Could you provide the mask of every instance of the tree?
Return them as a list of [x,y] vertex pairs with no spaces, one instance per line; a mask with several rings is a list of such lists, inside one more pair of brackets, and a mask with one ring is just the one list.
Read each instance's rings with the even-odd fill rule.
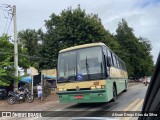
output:
[[[141,77],[145,75],[150,75],[153,67],[153,63],[152,56],[150,53],[151,49],[151,45],[147,39],[142,37],[138,38],[134,35],[134,32],[132,28],[128,26],[127,22],[123,19],[119,22],[118,27],[116,31],[116,35],[112,34],[104,28],[100,20],[96,14],[86,14],[85,10],[82,10],[79,5],[76,9],[69,8],[63,11],[58,15],[52,13],[49,19],[45,20],[46,34],[41,29],[37,31],[29,29],[24,31],[20,31],[18,35],[22,47],[21,52],[27,54],[22,59],[21,65],[25,67],[29,66],[33,66],[37,68],[44,69],[56,67],[57,63],[58,53],[61,49],[77,45],[90,43],[95,42],[102,42],[106,44],[110,48],[126,63],[129,75],[133,77]],[[23,64],[23,61],[26,61],[26,64]]]
[[9,42],[9,37],[6,35],[4,35],[0,37],[0,86],[6,86],[10,84],[12,82],[10,81],[18,80],[18,78],[14,77],[14,73],[13,60],[13,44]]
[[21,60],[26,62],[26,64],[22,64],[24,63],[20,64],[25,68],[29,68],[27,67],[32,66],[38,68],[39,66],[39,59],[41,59],[37,56],[39,56],[39,50],[41,42],[42,42],[40,38],[42,37],[38,34],[41,34],[42,36],[41,30],[35,31],[37,30],[27,29],[26,30],[20,31],[18,34],[18,38],[20,42],[20,45],[21,49],[20,49],[23,54],[20,54]]
[[141,61],[142,59],[141,64],[141,69],[142,67],[141,74],[144,76],[150,76],[153,71],[153,67],[154,69],[153,64],[153,57],[150,52],[152,49],[152,47],[150,42],[147,38],[139,37],[141,38],[137,38],[139,39],[139,44],[140,42],[139,47],[141,50],[140,52],[139,50],[139,54],[141,54]]
[[103,42],[109,46],[109,47],[114,48],[118,46],[117,41],[113,39],[115,38],[109,32],[105,30],[102,24],[100,18],[99,20],[98,15],[92,14],[86,14],[84,9],[82,11],[79,5],[77,9],[68,8],[67,10],[63,10],[60,14],[60,15],[53,14],[51,15],[49,20],[45,20],[45,24],[47,31],[44,37],[44,39],[43,46],[41,51],[43,58],[49,58],[45,60],[40,63],[40,67],[43,68],[50,68],[56,66],[57,62],[58,54],[59,50],[69,47],[77,45],[95,42]]
[[136,77],[141,77],[145,75],[151,75],[151,70],[153,67],[153,62],[152,57],[150,53],[151,47],[150,43],[146,40],[142,38],[138,38],[134,35],[133,30],[133,29],[128,26],[127,22],[123,19],[122,18],[122,22],[119,22],[117,30],[116,29],[117,34],[115,35],[116,39],[120,45],[121,47],[121,54],[118,55],[126,62],[129,74],[129,76]]

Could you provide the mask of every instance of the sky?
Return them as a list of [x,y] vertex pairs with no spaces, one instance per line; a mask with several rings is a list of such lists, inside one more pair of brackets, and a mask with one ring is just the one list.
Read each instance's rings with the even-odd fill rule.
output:
[[[6,4],[11,5],[11,6],[16,5],[17,21],[17,31],[24,30],[28,28],[31,29],[36,29],[36,30],[40,28],[45,31],[44,20],[48,20],[50,15],[53,13],[58,14],[60,14],[62,10],[66,9],[71,6],[74,10],[78,5],[79,4],[83,10],[84,8],[86,12],[86,13],[90,14],[91,13],[98,14],[99,18],[101,19],[102,23],[106,30],[107,30],[114,34],[116,33],[117,26],[120,21],[121,21],[123,17],[127,22],[129,26],[130,27],[134,29],[134,32],[137,37],[143,37],[148,38],[151,43],[152,47],[151,55],[152,54],[153,55],[153,59],[154,63],[156,62],[158,55],[160,51],[160,23],[159,25],[160,19],[160,0],[56,0],[58,1],[52,0],[1,0],[0,2],[0,6],[2,6],[2,4]],[[8,13],[0,9],[0,36],[4,33],[8,33],[9,35],[13,36],[13,22],[12,20],[10,25],[9,27],[10,20],[8,16],[8,21],[7,20]]]

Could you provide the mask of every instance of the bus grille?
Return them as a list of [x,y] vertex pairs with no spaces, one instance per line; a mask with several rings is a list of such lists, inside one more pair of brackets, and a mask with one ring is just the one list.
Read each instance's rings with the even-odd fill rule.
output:
[[[89,88],[80,88],[78,91],[83,90],[92,90]],[[67,91],[77,91],[76,89],[67,89]]]

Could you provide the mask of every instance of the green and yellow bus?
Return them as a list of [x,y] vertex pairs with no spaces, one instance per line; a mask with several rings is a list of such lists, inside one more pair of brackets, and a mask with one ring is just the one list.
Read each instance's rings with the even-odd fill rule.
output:
[[91,44],[86,44],[72,47],[64,49],[59,52],[58,60],[57,87],[57,93],[59,97],[60,103],[85,103],[102,102],[115,101],[117,95],[123,91],[127,90],[128,77],[125,64],[120,58],[103,43],[89,43]]

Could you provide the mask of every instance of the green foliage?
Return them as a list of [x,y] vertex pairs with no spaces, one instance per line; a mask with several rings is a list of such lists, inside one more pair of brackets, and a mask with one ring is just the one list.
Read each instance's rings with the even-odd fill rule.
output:
[[18,47],[18,64],[19,66],[24,68],[25,69],[29,67],[30,65],[30,60],[28,55],[27,57],[28,53],[27,48],[23,47],[22,48],[22,44],[19,44]]
[[23,47],[27,48],[29,55],[32,56],[38,53],[38,48],[37,50],[38,44],[38,36],[36,31],[34,30],[28,29],[24,31],[20,31],[18,34],[18,37],[20,41],[20,43],[21,43]]
[[50,85],[48,82],[45,82],[44,86],[41,88],[43,88],[42,92],[43,90],[43,97],[46,97],[51,94],[51,90]]
[[[36,68],[38,68],[39,67],[38,62],[37,60],[40,59],[36,56],[39,56],[39,50],[40,46],[39,42],[41,42],[41,36],[38,35],[41,34],[42,36],[41,31],[42,30],[36,31],[31,29],[27,29],[27,30],[20,31],[18,34],[18,38],[20,42],[20,47],[22,48],[21,51],[22,54],[19,55],[21,61],[18,63],[24,68],[29,68],[27,67],[32,66]],[[25,63],[25,64],[22,63],[26,62]]]
[[17,80],[19,79],[15,77],[14,78],[14,74],[13,59],[13,44],[9,42],[9,37],[6,35],[4,35],[0,37],[0,86],[7,86],[12,82],[10,81]]
[[116,36],[115,36],[117,40],[121,47],[121,53],[119,55],[125,62],[127,65],[128,70],[129,74],[129,76],[136,77],[141,77],[146,75],[147,76],[151,75],[151,73],[153,66],[153,62],[151,54],[150,55],[151,46],[148,40],[147,40],[143,38],[138,38],[134,35],[133,30],[133,29],[128,26],[127,22],[123,19],[122,18],[122,22],[119,23],[116,32],[117,32]]
[[151,73],[153,66],[153,62],[152,57],[150,53],[151,49],[151,45],[147,39],[142,37],[138,38],[134,35],[134,32],[132,28],[128,26],[127,22],[123,19],[119,22],[118,27],[116,31],[116,35],[113,35],[103,27],[101,21],[98,17],[98,15],[92,14],[86,14],[85,10],[82,10],[79,5],[76,9],[69,8],[63,11],[58,15],[53,13],[48,20],[45,20],[46,34],[41,30],[36,31],[29,29],[19,32],[18,36],[21,44],[21,52],[27,56],[21,58],[20,65],[24,67],[33,66],[37,68],[44,69],[49,69],[54,67],[57,65],[58,53],[61,49],[77,45],[95,42],[102,42],[106,44],[110,48],[125,62],[128,70],[129,76],[136,77],[141,77],[145,75],[147,76],[151,75]]
[[77,9],[73,9],[69,8],[67,10],[63,10],[60,15],[57,15],[53,13],[50,17],[50,19],[45,21],[45,25],[47,29],[46,35],[45,35],[42,49],[41,53],[44,58],[48,58],[49,59],[42,62],[41,61],[40,67],[43,68],[49,68],[52,66],[56,66],[57,62],[58,54],[59,50],[69,47],[77,45],[95,42],[103,42],[114,48],[117,46],[113,44],[117,44],[113,37],[109,32],[105,30],[102,24],[100,18],[99,20],[98,15],[92,14],[86,14],[85,11],[80,9],[79,5]]

